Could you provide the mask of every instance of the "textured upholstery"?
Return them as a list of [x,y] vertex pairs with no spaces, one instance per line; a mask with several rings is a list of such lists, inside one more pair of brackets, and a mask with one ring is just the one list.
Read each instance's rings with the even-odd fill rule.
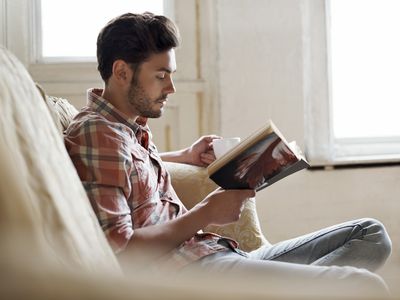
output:
[[62,130],[65,130],[68,126],[72,119],[78,112],[78,110],[71,104],[65,99],[51,96],[45,95],[45,99],[48,106],[49,107],[55,122],[56,122],[56,125],[60,125]]
[[[3,238],[15,239],[22,236],[30,241],[30,247],[43,250],[42,254],[48,258],[72,268],[96,271],[102,269],[119,271],[119,266],[115,257],[106,240],[88,200],[79,178],[65,148],[62,138],[52,120],[51,115],[29,74],[18,60],[4,49],[0,47],[0,160],[1,166],[0,197],[0,219]],[[22,231],[23,235],[15,233]]]

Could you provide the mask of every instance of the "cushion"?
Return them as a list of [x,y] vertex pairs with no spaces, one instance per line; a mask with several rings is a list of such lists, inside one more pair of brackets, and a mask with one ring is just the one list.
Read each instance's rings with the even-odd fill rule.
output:
[[66,99],[47,95],[42,87],[37,83],[35,83],[38,90],[40,94],[45,101],[48,107],[53,120],[57,128],[59,129],[60,133],[63,133],[67,128],[72,120],[79,111]]
[[[189,210],[203,199],[211,192],[217,188],[214,182],[209,179],[205,168],[198,167],[184,164],[165,162],[166,165],[171,175],[174,188],[181,200]],[[221,226],[209,226],[203,230],[216,233],[220,235],[235,239],[239,244],[239,248],[245,251],[252,251],[267,243],[268,243],[261,230],[256,208],[256,202],[255,198],[250,198],[245,204],[243,211],[238,221],[233,223]]]
[[29,254],[38,259],[40,255],[57,264],[78,270],[93,271],[106,271],[110,273],[120,273],[119,265],[100,227],[75,169],[68,156],[63,141],[39,92],[27,71],[15,57],[4,48],[0,47],[0,158],[0,223],[1,237],[9,249],[2,249],[11,255],[19,249],[19,242],[29,243]]
[[63,131],[67,128],[74,117],[78,112],[78,110],[64,98],[55,97],[46,95],[45,97],[46,103],[52,113],[56,123],[58,126],[58,122],[61,126],[61,130]]

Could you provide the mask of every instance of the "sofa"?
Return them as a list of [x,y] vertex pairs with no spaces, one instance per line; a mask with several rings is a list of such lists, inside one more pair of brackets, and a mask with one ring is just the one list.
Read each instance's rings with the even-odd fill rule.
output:
[[[142,265],[132,262],[128,272],[123,272],[119,261],[110,248],[99,225],[77,174],[64,147],[62,132],[77,111],[67,100],[50,96],[37,87],[27,71],[17,58],[4,47],[0,47],[0,204],[0,232],[1,236],[0,253],[0,294],[3,299],[206,299],[299,299],[343,298],[366,298],[362,288],[347,294],[328,282],[321,282],[317,279],[313,282],[288,282],[271,278],[266,282],[253,274],[206,274],[198,270],[183,274],[155,274]],[[167,163],[177,193],[189,209],[216,187],[207,177],[206,169],[173,163]],[[236,239],[243,250],[250,251],[268,242],[261,231],[257,216],[255,199],[249,199],[238,222],[222,226],[211,226],[205,229]]]

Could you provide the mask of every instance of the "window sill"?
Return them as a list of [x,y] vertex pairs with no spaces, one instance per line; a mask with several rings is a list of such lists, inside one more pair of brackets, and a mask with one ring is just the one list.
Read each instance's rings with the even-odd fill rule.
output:
[[354,168],[377,167],[400,165],[400,154],[394,154],[392,155],[354,156],[344,157],[335,159],[335,160],[323,162],[310,162],[311,165],[310,170],[318,170],[322,169],[329,170],[333,169]]

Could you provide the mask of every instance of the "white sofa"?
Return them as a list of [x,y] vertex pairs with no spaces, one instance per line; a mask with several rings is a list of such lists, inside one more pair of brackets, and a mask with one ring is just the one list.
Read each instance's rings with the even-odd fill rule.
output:
[[[228,274],[224,276],[195,272],[182,276],[175,274],[163,274],[155,275],[139,265],[132,264],[130,274],[123,274],[117,259],[111,250],[96,219],[76,172],[65,150],[60,130],[77,111],[64,100],[46,96],[46,104],[28,73],[19,61],[4,48],[0,47],[0,220],[0,277],[0,298],[5,299],[211,299],[286,299],[311,298],[320,299],[324,296],[334,299],[344,295],[346,299],[351,295],[326,282],[288,282],[271,279],[266,282],[250,274]],[[176,190],[189,209],[215,187],[207,178],[204,169],[176,164],[168,164]],[[260,231],[254,201],[249,201],[241,218],[237,223],[221,227],[213,227],[208,229],[236,238],[244,250],[252,250],[267,242]],[[360,293],[352,291],[352,298],[360,298],[366,296],[360,288]]]
[[[0,164],[1,175],[0,188],[1,238],[1,262],[9,265],[2,269],[2,277],[1,286],[9,292],[8,298],[15,292],[30,295],[38,298],[47,293],[60,292],[59,298],[73,291],[68,282],[75,286],[78,272],[83,280],[91,281],[95,275],[96,280],[104,281],[111,276],[116,278],[109,283],[110,292],[121,274],[120,266],[104,237],[74,168],[65,150],[62,138],[62,131],[77,111],[67,100],[41,95],[28,73],[19,61],[5,49],[0,48],[0,103],[1,107],[0,124]],[[169,163],[168,166],[173,178],[173,185],[189,209],[216,187],[207,177],[204,169],[198,167]],[[266,242],[260,230],[253,200],[248,202],[240,220],[236,223],[226,226],[207,228],[232,237],[239,241],[243,250],[253,250]],[[63,287],[56,287],[62,282]],[[107,289],[107,284],[100,287]],[[105,272],[107,276],[100,276]]]

